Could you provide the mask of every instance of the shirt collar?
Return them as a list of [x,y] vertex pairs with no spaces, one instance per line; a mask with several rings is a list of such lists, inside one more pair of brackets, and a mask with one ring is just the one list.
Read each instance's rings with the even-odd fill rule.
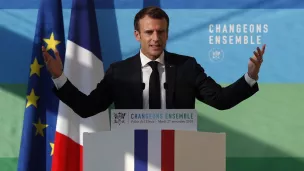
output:
[[[140,56],[142,67],[146,66],[151,60],[152,62],[152,60],[143,54],[141,50],[140,51]],[[159,58],[158,58],[154,61],[158,61],[159,63],[164,64],[164,51],[163,51]]]

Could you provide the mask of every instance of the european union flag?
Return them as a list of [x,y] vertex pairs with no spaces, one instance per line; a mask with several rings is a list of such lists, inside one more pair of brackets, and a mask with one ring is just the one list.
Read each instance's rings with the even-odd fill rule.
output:
[[52,156],[54,152],[54,140],[56,128],[56,124],[59,101],[57,97],[52,92],[52,88],[54,84],[48,71],[45,65],[41,49],[44,45],[49,53],[54,56],[54,50],[57,49],[63,61],[64,61],[65,49],[65,40],[61,0],[40,0],[40,7],[38,12],[38,16],[35,35],[33,45],[31,60],[28,86],[26,100],[22,135],[18,166],[18,170],[23,171],[47,171],[51,170],[52,164]]

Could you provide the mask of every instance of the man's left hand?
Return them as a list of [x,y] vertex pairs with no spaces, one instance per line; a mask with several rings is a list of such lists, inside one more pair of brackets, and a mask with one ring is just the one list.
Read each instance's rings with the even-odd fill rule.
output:
[[264,44],[261,51],[259,47],[257,47],[257,50],[253,52],[254,54],[254,56],[250,58],[250,60],[248,64],[248,73],[249,77],[250,77],[255,80],[257,81],[259,77],[258,76],[262,62],[263,62],[263,56],[265,52],[265,49],[266,45]]

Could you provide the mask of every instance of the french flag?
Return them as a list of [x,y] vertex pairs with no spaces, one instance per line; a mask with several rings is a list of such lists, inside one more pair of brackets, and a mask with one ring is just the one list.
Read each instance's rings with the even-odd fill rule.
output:
[[[101,54],[99,38],[94,4],[93,0],[73,0],[71,11],[70,27],[66,47],[66,55],[64,65],[64,73],[71,82],[81,91],[86,94],[89,94],[103,78],[104,74],[104,69]],[[83,132],[96,132],[110,130],[110,127],[108,110],[89,118],[81,118],[66,105],[60,101],[59,105],[56,129],[56,133],[54,143],[54,151],[52,165],[52,171],[83,171]]]

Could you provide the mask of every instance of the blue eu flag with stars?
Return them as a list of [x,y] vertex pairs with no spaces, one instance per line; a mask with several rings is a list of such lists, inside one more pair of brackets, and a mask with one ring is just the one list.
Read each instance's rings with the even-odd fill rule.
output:
[[54,50],[57,49],[61,57],[61,59],[64,63],[65,47],[65,40],[62,7],[61,0],[40,0],[40,5],[38,13],[35,36],[34,38],[33,45],[32,54],[29,66],[30,71],[25,105],[23,126],[20,150],[19,154],[18,169],[20,171],[49,171],[52,167],[52,157],[54,153],[54,141],[56,128],[56,124],[59,100],[52,92],[54,84],[44,62],[42,54],[42,46],[45,46],[46,50],[54,57]]

